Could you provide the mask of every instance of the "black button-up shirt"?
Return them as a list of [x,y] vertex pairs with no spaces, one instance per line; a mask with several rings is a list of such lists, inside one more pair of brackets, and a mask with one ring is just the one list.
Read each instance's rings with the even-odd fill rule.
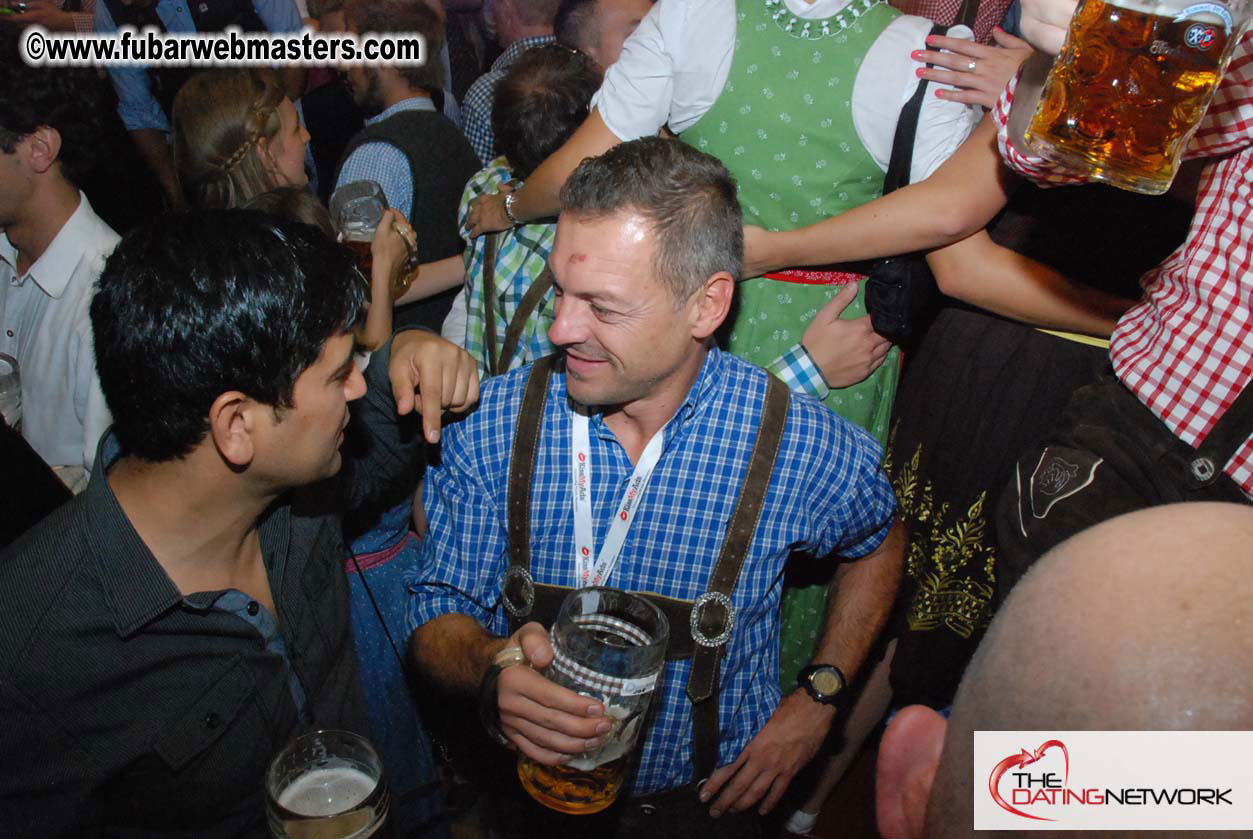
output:
[[[264,516],[259,534],[283,643],[268,638],[258,622],[220,605],[222,591],[182,596],[132,527],[100,469],[84,492],[0,556],[0,834],[28,839],[49,836],[221,837],[265,836],[263,778],[267,763],[290,738],[309,726],[369,733],[352,645],[340,523],[326,503],[337,495],[326,483],[289,493]],[[305,721],[297,703],[303,693],[309,720]]]

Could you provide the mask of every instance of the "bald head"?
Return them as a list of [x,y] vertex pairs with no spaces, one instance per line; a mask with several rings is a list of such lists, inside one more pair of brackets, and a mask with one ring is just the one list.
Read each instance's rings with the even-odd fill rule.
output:
[[1253,728],[1253,508],[1231,504],[1197,503],[1157,507],[1122,516],[1081,533],[1049,552],[1017,586],[994,620],[964,676],[955,700],[927,809],[926,834],[930,839],[972,836],[972,731],[977,730],[1240,730]]

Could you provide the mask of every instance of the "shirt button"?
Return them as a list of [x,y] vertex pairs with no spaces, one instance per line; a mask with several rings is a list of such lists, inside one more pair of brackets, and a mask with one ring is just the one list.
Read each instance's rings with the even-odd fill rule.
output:
[[6,330],[6,333],[7,337],[13,338],[15,334],[13,330],[9,329],[10,330]]
[[221,716],[215,712],[210,712],[205,715],[203,722],[206,727],[210,729],[215,729],[221,725]]
[[250,601],[246,608],[249,615],[255,617],[258,613],[260,608],[258,603],[255,601]]

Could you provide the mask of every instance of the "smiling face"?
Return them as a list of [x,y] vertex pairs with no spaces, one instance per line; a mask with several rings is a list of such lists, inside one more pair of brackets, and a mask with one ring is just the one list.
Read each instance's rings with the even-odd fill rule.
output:
[[342,334],[327,340],[317,360],[300,374],[295,383],[291,407],[274,410],[265,435],[270,465],[267,471],[280,486],[291,487],[305,485],[336,474],[341,466],[340,448],[349,416],[348,403],[363,396],[367,386],[352,357],[353,339],[351,334]]
[[263,158],[279,186],[302,187],[308,185],[308,176],[305,167],[306,151],[310,136],[305,128],[293,103],[284,97],[278,106],[280,126],[278,132],[273,138],[260,140],[259,145]]
[[556,315],[548,337],[566,353],[567,386],[571,398],[583,404],[600,407],[628,407],[641,400],[664,399],[677,389],[686,390],[705,357],[703,338],[697,325],[701,319],[697,293],[681,303],[654,274],[655,236],[641,217],[628,209],[601,218],[585,218],[571,212],[562,213],[550,262],[555,279]]

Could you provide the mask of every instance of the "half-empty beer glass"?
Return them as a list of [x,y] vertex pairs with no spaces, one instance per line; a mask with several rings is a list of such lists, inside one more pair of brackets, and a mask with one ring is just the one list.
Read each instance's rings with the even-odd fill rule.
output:
[[367,839],[379,833],[386,821],[389,802],[380,759],[367,738],[347,731],[319,730],[297,737],[278,754],[268,769],[265,781],[268,823],[274,839]]
[[1169,188],[1184,150],[1209,105],[1236,44],[1245,29],[1253,2],[1246,0],[1080,0],[1063,47],[1054,64],[1025,137],[1030,149],[1043,157],[1123,189],[1150,194],[1161,194]]
[[[373,258],[371,246],[384,212],[388,209],[388,202],[380,184],[370,180],[361,180],[344,184],[334,191],[330,199],[329,210],[340,241],[351,249],[356,256],[359,269],[369,283],[371,275]],[[397,299],[408,290],[417,274],[416,254],[411,252],[410,259],[397,273],[392,282],[392,299]]]
[[591,814],[607,808],[618,796],[662,669],[669,639],[669,625],[663,613],[649,601],[623,591],[602,587],[579,589],[566,596],[550,634],[556,658],[544,674],[553,682],[604,703],[606,716],[613,726],[600,750],[578,755],[562,766],[542,766],[523,756],[519,759],[518,774],[525,789],[541,804],[569,814]]

